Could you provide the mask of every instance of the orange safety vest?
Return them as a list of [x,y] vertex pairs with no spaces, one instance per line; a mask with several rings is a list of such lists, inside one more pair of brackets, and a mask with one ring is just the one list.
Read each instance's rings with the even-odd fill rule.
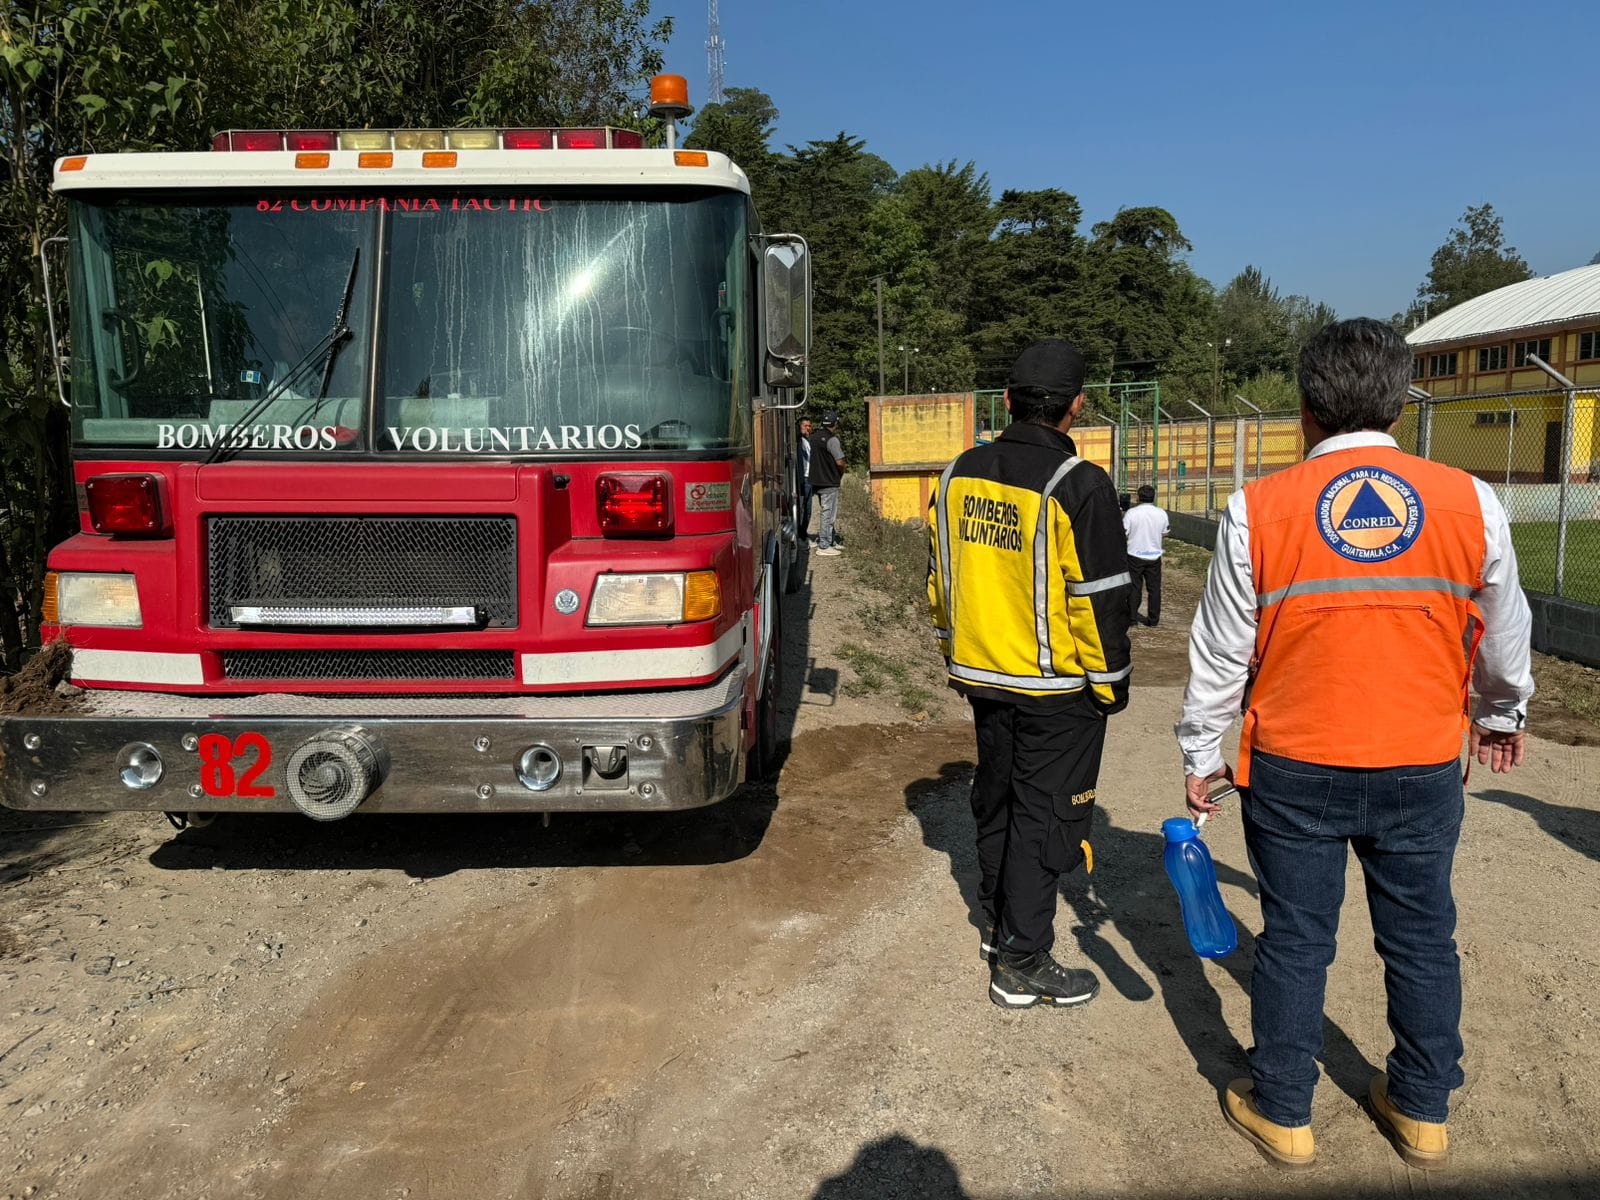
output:
[[1247,785],[1252,750],[1328,766],[1378,768],[1443,762],[1458,757],[1467,722],[1471,669],[1483,622],[1472,596],[1481,588],[1486,539],[1482,511],[1471,475],[1379,445],[1325,453],[1246,487],[1245,496],[1258,621],[1250,684],[1246,690],[1237,782]]

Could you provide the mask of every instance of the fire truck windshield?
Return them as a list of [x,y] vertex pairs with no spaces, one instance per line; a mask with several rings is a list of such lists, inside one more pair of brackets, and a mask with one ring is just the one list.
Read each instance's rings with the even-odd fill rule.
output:
[[[755,338],[745,197],[727,192],[479,189],[475,192],[318,196],[265,193],[244,198],[123,196],[73,202],[73,398],[75,440],[87,448],[137,448],[204,454],[223,443],[231,454],[312,456],[332,452],[411,456],[629,454],[727,449],[748,442]],[[321,370],[296,370],[327,338],[355,261],[357,266],[345,321],[349,329],[320,403]]]
[[[75,440],[90,446],[209,451],[253,412],[244,450],[308,452],[348,447],[361,435],[371,336],[372,282],[378,219],[348,207],[317,212],[276,211],[262,199],[154,198],[126,193],[114,201],[72,204],[72,396]],[[317,406],[322,364],[306,365],[326,341],[346,290],[352,261],[357,264],[346,321],[351,333],[336,358],[326,398]]]

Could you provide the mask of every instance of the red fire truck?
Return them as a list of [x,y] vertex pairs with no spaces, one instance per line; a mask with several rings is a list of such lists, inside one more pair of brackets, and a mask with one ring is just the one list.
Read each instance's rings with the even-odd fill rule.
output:
[[653,111],[668,121],[664,149],[624,129],[258,130],[220,132],[208,153],[82,154],[56,163],[55,188],[66,198],[71,361],[60,382],[71,412],[81,530],[50,553],[44,640],[67,640],[82,706],[71,714],[9,717],[0,726],[3,803],[22,809],[146,809],[178,814],[286,810],[329,821],[359,811],[662,810],[716,803],[771,759],[777,727],[781,591],[805,569],[796,518],[794,409],[804,401],[809,330],[809,253],[799,236],[762,233],[743,171],[720,154],[678,148],[672,120],[689,112],[680,76],[653,82]]

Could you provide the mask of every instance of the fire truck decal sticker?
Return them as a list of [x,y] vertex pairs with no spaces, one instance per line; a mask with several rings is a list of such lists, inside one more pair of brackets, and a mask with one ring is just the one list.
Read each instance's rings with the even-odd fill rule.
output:
[[256,201],[256,211],[266,213],[299,212],[350,212],[363,213],[375,210],[402,213],[453,212],[542,212],[550,211],[551,201],[544,197],[506,196],[395,197],[391,196],[296,196],[263,196]]
[[256,425],[240,428],[221,423],[213,424],[157,425],[157,450],[211,448],[222,442],[240,448],[286,450],[334,450],[340,446],[339,429],[333,426]]
[[685,511],[693,512],[727,511],[732,508],[730,482],[697,481],[685,483]]
[[[553,451],[635,450],[644,444],[641,426],[585,425],[494,427],[388,426],[383,433],[389,449],[419,453],[470,454],[499,454]],[[356,438],[354,431],[335,426],[253,425],[239,428],[224,423],[158,424],[156,450],[212,448],[220,443],[243,449],[297,451],[332,451],[346,447]],[[721,510],[730,507],[724,482],[721,503],[707,503],[705,510]]]
[[626,426],[608,425],[566,425],[542,428],[533,426],[460,428],[438,427],[385,427],[392,449],[429,453],[502,453],[550,450],[600,450],[639,449],[643,441],[641,427],[631,424]]
[[[271,785],[262,785],[256,782],[270,765],[272,757],[270,743],[260,732],[246,731],[231,740],[225,734],[205,734],[198,741],[200,767],[199,776],[201,787],[208,796],[217,797],[236,795],[247,798],[270,798],[277,794]],[[234,760],[243,760],[243,771],[235,771]]]

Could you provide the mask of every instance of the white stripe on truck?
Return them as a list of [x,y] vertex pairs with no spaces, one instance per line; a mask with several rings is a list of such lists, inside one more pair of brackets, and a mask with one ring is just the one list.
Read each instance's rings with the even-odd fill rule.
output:
[[713,643],[689,647],[669,647],[628,650],[523,654],[521,658],[522,682],[529,685],[547,685],[567,683],[598,683],[635,684],[707,676],[716,673],[742,650],[748,621],[747,616]]
[[172,653],[141,651],[73,649],[72,678],[106,682],[178,685],[200,685],[205,682],[201,656],[196,653]]

